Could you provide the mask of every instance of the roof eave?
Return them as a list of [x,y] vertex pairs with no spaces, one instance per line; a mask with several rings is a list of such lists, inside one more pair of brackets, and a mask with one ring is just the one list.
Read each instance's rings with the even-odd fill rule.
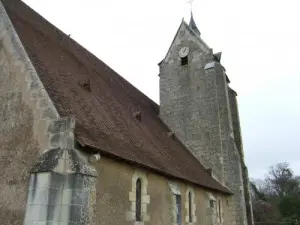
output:
[[100,153],[104,156],[108,158],[114,159],[118,161],[126,163],[141,168],[146,169],[155,173],[159,174],[163,176],[171,179],[175,179],[192,184],[207,190],[214,191],[222,193],[226,195],[233,195],[233,193],[227,188],[220,184],[224,189],[225,190],[220,190],[212,187],[208,187],[200,184],[196,182],[193,182],[184,178],[169,174],[156,169],[145,165],[122,157],[107,151],[100,149],[96,147],[84,144],[82,141],[77,140],[80,145],[81,145],[81,149],[85,151],[93,154]]

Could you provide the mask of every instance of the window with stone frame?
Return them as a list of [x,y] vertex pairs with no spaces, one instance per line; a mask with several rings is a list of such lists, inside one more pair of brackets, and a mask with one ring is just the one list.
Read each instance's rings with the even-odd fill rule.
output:
[[147,212],[148,206],[150,202],[150,197],[147,193],[148,185],[147,176],[145,172],[141,170],[136,170],[133,175],[132,180],[132,186],[131,190],[129,194],[130,207],[126,213],[126,220],[135,222],[135,224],[144,224],[144,222],[146,222],[150,221],[150,217],[148,213]]
[[222,199],[221,197],[215,198],[215,196],[211,193],[207,193],[208,195],[208,206],[206,206],[210,209],[206,212],[208,212],[208,219],[212,221],[210,222],[213,224],[223,224],[224,221],[223,216]]
[[182,199],[180,190],[177,184],[172,182],[170,182],[169,185],[170,191],[171,189],[172,199],[172,225],[181,225],[182,223]]
[[194,192],[192,188],[188,188],[186,194],[185,208],[186,212],[185,217],[185,222],[191,225],[192,224],[196,223],[197,221],[196,211],[195,196]]
[[217,219],[218,223],[223,223],[223,216],[222,201],[220,197],[217,202]]

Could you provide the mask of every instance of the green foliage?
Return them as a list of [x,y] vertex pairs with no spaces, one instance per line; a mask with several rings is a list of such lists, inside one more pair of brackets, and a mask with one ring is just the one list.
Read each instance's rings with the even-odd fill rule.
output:
[[299,217],[293,216],[289,217],[284,217],[282,221],[284,224],[293,225],[298,225],[300,224]]
[[294,174],[288,163],[281,163],[274,166],[270,167],[269,172],[264,181],[262,185],[258,185],[252,182],[250,184],[252,191],[253,210],[254,216],[254,220],[257,222],[271,222],[269,221],[285,222],[291,224],[296,224],[298,220],[300,225],[300,180],[299,176],[294,176]]
[[285,218],[299,218],[300,220],[300,197],[298,196],[286,196],[282,198],[279,204],[279,208],[282,216]]

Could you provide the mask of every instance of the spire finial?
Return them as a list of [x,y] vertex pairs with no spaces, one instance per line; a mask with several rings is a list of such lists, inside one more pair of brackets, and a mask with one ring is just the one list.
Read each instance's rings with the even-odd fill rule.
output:
[[[191,7],[191,16],[189,24],[189,26],[199,37],[201,33],[200,32],[196,25],[195,21],[194,21],[192,9]],[[194,0],[189,0],[191,2]]]
[[191,16],[189,26],[199,37],[201,33],[200,32],[197,27],[193,17],[192,4],[194,0],[187,0],[187,3],[191,4],[190,5]]
[[192,14],[192,4],[194,0],[187,0],[187,1],[190,5],[190,8]]

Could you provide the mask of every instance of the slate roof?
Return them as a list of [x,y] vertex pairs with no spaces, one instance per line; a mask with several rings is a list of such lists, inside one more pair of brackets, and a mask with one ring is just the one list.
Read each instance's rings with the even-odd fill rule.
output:
[[196,32],[197,35],[198,33],[199,37],[201,33],[200,33],[199,29],[198,29],[193,17],[193,13],[191,11],[191,16],[189,24],[189,27]]
[[213,55],[215,60],[220,63],[222,54],[222,52],[217,52],[219,53],[214,53]]
[[[170,137],[168,128],[161,120],[158,115],[159,111],[159,106],[101,61],[69,37],[39,15],[24,3],[20,1],[2,0],[8,14],[39,76],[59,113],[63,117],[71,115],[76,115],[76,126],[75,131],[76,139],[87,149],[98,151],[102,154],[126,161],[138,165],[169,177],[187,181],[202,187],[226,193],[231,192],[215,180],[210,175],[194,156],[175,138]],[[132,116],[138,111],[142,112],[140,120]]]

